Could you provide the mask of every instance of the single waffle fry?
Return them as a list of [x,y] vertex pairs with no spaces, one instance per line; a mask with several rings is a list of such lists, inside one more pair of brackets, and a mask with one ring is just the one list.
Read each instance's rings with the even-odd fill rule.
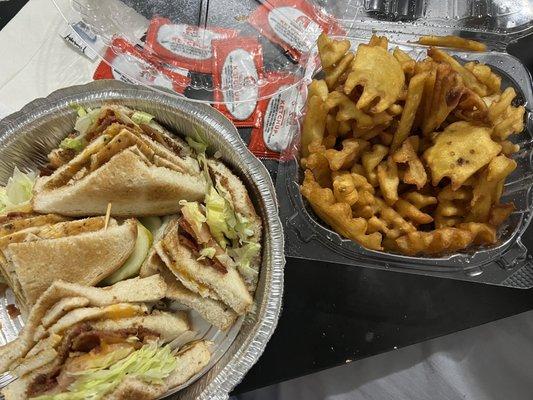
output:
[[459,120],[471,121],[479,122],[484,124],[488,122],[488,108],[484,100],[477,94],[470,89],[466,87],[459,103],[454,111],[455,116],[459,118]]
[[467,213],[472,197],[472,189],[463,187],[454,191],[449,184],[441,190],[438,195],[438,203],[434,215],[435,225],[436,229],[455,226],[462,222]]
[[399,198],[398,193],[398,187],[399,183],[398,170],[396,164],[392,158],[393,157],[388,157],[386,161],[381,162],[377,167],[377,177],[381,193],[383,196],[386,202],[390,205],[394,204]]
[[431,46],[428,50],[428,54],[434,61],[445,63],[451,66],[452,69],[460,75],[465,85],[471,89],[476,93],[481,96],[487,96],[489,93],[487,86],[480,82],[472,72],[467,69],[463,66],[450,55],[440,49]]
[[381,220],[386,228],[380,231],[388,238],[395,238],[406,233],[416,231],[416,227],[412,223],[408,221],[393,208],[389,206],[382,200],[376,197],[375,200],[375,216]]
[[432,183],[435,187],[444,177],[450,177],[452,184],[452,189],[456,190],[471,176],[477,171],[490,162],[501,150],[501,146],[491,139],[491,129],[485,127],[475,126],[468,122],[461,121],[449,125],[444,131],[437,135],[434,145],[424,152],[423,157],[426,161],[430,169],[432,178]]
[[490,218],[490,212],[493,204],[498,204],[503,188],[503,183],[508,175],[515,169],[517,164],[514,160],[510,159],[503,155],[499,155],[492,160],[476,182],[473,189],[473,195],[471,203],[470,212],[465,221],[484,222],[488,222]]
[[414,256],[420,254],[432,255],[442,253],[453,253],[466,248],[474,242],[474,234],[467,230],[449,227],[447,228],[442,228],[427,232],[418,231],[409,233],[400,237],[395,240],[395,244],[396,250],[408,255]]
[[414,205],[403,199],[399,199],[394,205],[393,208],[405,219],[413,223],[420,224],[427,224],[433,221],[433,218],[428,214],[421,211]]
[[374,215],[375,209],[375,196],[374,198],[375,191],[371,184],[367,180],[363,175],[352,172],[351,175],[353,182],[354,186],[358,193],[358,200],[352,205],[353,215],[355,217],[361,217],[366,219],[370,218]]
[[404,141],[402,145],[392,156],[395,162],[400,163],[407,163],[407,169],[404,174],[402,180],[404,183],[416,185],[419,190],[424,187],[427,181],[427,174],[421,161],[415,150],[415,146],[418,147],[418,137],[411,137]]
[[474,236],[473,243],[478,245],[493,244],[497,241],[496,235],[496,231],[494,227],[490,225],[485,223],[470,222],[468,223],[463,223],[458,225],[458,228],[471,232]]
[[436,197],[419,193],[421,192],[411,191],[413,192],[404,193],[401,197],[407,201],[412,204],[420,210],[431,205],[437,204],[438,201]]
[[352,206],[357,202],[359,198],[357,190],[353,178],[350,173],[345,171],[340,173],[334,173],[333,178],[333,192],[335,197],[338,202],[343,202],[348,204]]
[[307,158],[303,166],[311,171],[319,185],[323,187],[332,187],[332,181],[331,172],[329,167],[329,163],[326,157],[320,152],[315,153],[311,153]]
[[416,43],[423,45],[430,46],[436,46],[467,50],[481,52],[486,51],[487,48],[486,45],[480,42],[460,37],[453,35],[442,36],[432,35],[426,36],[421,36]]
[[505,141],[499,142],[502,147],[502,153],[507,156],[509,156],[519,151],[521,147],[517,144],[515,144],[508,140],[503,140]]
[[384,111],[397,101],[405,82],[405,78],[402,67],[395,57],[382,47],[361,44],[358,48],[353,62],[351,66],[351,70],[344,85],[344,91],[348,96],[356,86],[361,85],[364,89],[356,104],[357,109],[365,109],[370,106],[370,112],[377,113]]
[[401,65],[403,70],[406,77],[412,77],[415,73],[416,61],[413,59],[406,53],[397,47],[393,50],[393,55],[398,61]]
[[512,102],[516,96],[514,88],[508,87],[501,95],[498,100],[493,102],[488,109],[488,116],[494,127],[493,136],[498,138],[501,140],[506,140],[511,134],[523,132],[524,127],[524,117],[525,109],[523,106],[517,107],[512,107]]
[[325,101],[318,95],[313,95],[307,99],[307,111],[304,118],[303,123],[301,137],[301,149],[303,158],[309,155],[309,145],[321,144],[324,137],[325,128],[328,111]]
[[323,32],[318,38],[317,43],[318,51],[321,62],[323,68],[328,68],[338,63],[349,49],[351,45],[349,40],[334,40],[330,38]]
[[359,127],[371,127],[375,125],[371,116],[358,109],[349,97],[342,93],[337,91],[333,91],[328,96],[326,103],[329,110],[336,108],[338,108],[336,116],[337,121],[345,121],[356,120]]
[[313,79],[311,83],[309,84],[307,97],[308,99],[314,96],[318,96],[321,100],[326,101],[327,97],[328,97],[329,91],[327,85],[324,80],[321,80]]
[[329,149],[325,151],[325,157],[327,158],[331,171],[337,171],[343,169],[349,169],[359,158],[361,152],[365,150],[369,144],[368,142],[360,139],[350,139],[346,139],[342,141],[342,150]]
[[[365,171],[364,167],[360,164],[359,163],[355,163],[350,170],[351,172],[362,176],[363,178],[365,175]],[[370,186],[372,187],[371,184]],[[366,181],[366,178],[365,179]]]
[[[325,76],[325,81],[329,89],[332,90],[339,84],[344,83],[347,74],[345,74],[349,69],[352,62],[354,58],[354,53],[348,51],[342,58],[338,63],[327,68],[324,68]],[[340,78],[344,77],[344,81]]]
[[515,210],[515,206],[511,202],[506,204],[496,204],[492,206],[489,215],[489,223],[494,226],[500,226]]
[[315,213],[333,229],[341,235],[357,242],[367,248],[377,250],[382,250],[381,243],[382,238],[380,233],[366,234],[367,226],[367,221],[363,218],[352,218],[352,208],[346,203],[337,202],[331,189],[327,188],[323,188],[314,180],[314,176],[310,171],[306,171],[304,181],[301,187],[301,191],[303,195],[309,202]]
[[399,147],[410,134],[412,129],[416,114],[421,102],[424,89],[425,82],[428,76],[428,72],[422,72],[412,77],[409,83],[404,109],[397,129],[395,133],[391,146],[391,151],[393,151]]
[[375,46],[380,47],[386,50],[388,49],[388,39],[384,36],[380,36],[373,34],[368,44],[370,46]]
[[495,94],[499,94],[501,91],[501,77],[494,73],[489,66],[485,65],[485,64],[476,61],[472,62],[469,62],[464,65],[464,67],[473,73],[475,77],[487,87],[489,95]]
[[436,71],[434,85],[430,90],[431,102],[428,109],[426,110],[422,124],[422,130],[424,134],[428,134],[439,128],[441,124],[445,121],[448,116],[458,105],[464,92],[465,88],[458,74],[454,72],[450,66],[446,64],[438,64]]
[[365,170],[365,175],[369,182],[374,186],[378,185],[377,175],[375,170],[381,161],[385,158],[388,153],[388,147],[381,145],[377,144],[372,146],[372,149],[364,152],[361,157],[361,162]]

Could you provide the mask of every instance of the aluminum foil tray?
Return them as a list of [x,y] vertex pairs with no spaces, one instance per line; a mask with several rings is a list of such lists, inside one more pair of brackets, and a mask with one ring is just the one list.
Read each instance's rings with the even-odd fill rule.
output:
[[[157,120],[175,132],[186,136],[197,131],[209,145],[208,154],[218,152],[224,161],[244,182],[263,222],[264,233],[262,262],[258,287],[255,295],[253,311],[237,321],[229,331],[223,333],[206,324],[193,313],[192,318],[193,328],[205,338],[213,342],[211,363],[203,371],[188,382],[168,393],[166,398],[181,399],[227,399],[231,390],[236,386],[261,355],[276,326],[280,311],[283,291],[284,240],[273,183],[265,167],[247,149],[234,126],[217,111],[206,105],[188,102],[145,87],[105,80],[58,90],[46,98],[34,100],[19,111],[0,121],[0,182],[5,183],[12,173],[15,166],[24,171],[36,169],[46,162],[46,154],[52,149],[72,130],[76,117],[76,112],[70,105],[74,103],[87,107],[95,107],[107,102],[119,103],[154,115]],[[0,296],[0,346],[15,339],[24,324],[21,317],[12,318],[8,315],[7,306],[14,303],[12,292],[8,290]],[[6,379],[0,376],[0,383]]]

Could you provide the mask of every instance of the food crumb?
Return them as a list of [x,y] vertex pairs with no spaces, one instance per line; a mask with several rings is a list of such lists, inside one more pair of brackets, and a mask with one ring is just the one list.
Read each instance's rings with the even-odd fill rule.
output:
[[19,309],[13,304],[8,304],[6,308],[7,311],[11,319],[13,319],[17,317],[21,314]]

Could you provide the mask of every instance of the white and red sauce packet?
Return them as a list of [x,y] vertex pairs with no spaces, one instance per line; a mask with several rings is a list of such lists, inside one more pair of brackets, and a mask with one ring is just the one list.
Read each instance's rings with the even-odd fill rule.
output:
[[333,16],[327,14],[310,3],[305,0],[268,0],[258,7],[248,18],[248,22],[258,30],[263,35],[273,42],[279,45],[295,60],[299,61],[303,54],[307,53],[313,48],[320,33],[324,31],[332,35],[341,35],[345,33],[342,28]]
[[113,39],[104,56],[105,61],[102,61],[94,72],[93,79],[97,80],[102,79],[115,79],[130,83],[139,83],[149,85],[158,85],[175,91],[182,94],[190,83],[187,70],[165,67],[155,59],[148,54],[122,38],[118,37]]
[[271,72],[266,74],[266,79],[267,83],[261,88],[261,97],[265,97],[260,101],[258,106],[261,117],[261,123],[252,130],[249,146],[250,151],[256,156],[264,158],[271,158],[279,160],[290,156],[288,150],[291,143],[295,137],[298,130],[298,117],[300,109],[303,105],[304,101],[304,97],[300,91],[301,86],[297,84],[298,80],[292,75],[276,72]]
[[222,40],[216,40],[212,41],[213,57],[213,66],[214,106],[231,120],[238,127],[253,127],[258,125],[260,121],[258,109],[258,103],[260,87],[263,81],[263,59],[261,46],[256,38],[250,37],[236,37]]
[[170,64],[193,71],[203,73],[212,73],[212,40],[223,39],[237,36],[237,31],[232,29],[213,27],[204,28],[186,24],[174,24],[167,18],[156,17],[151,20],[147,33],[146,40],[147,47],[157,55],[165,60]]

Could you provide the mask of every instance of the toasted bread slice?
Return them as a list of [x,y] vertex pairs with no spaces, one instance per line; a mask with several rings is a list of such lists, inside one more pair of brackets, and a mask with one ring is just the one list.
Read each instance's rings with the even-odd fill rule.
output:
[[178,227],[175,223],[162,240],[155,245],[156,251],[168,268],[183,284],[188,289],[199,294],[203,297],[209,297],[215,300],[220,300],[234,310],[237,314],[241,315],[249,311],[253,301],[252,297],[248,291],[242,278],[234,268],[228,268],[226,273],[222,273],[214,268],[205,265],[198,261],[193,255],[190,249],[180,244],[178,234]]
[[[37,299],[55,280],[60,279],[85,285],[94,285],[120,268],[132,252],[135,246],[137,231],[137,223],[134,219],[125,221],[122,225],[112,226],[105,230],[100,229],[70,236],[59,236],[58,231],[48,230],[53,238],[8,244],[4,251],[8,263],[12,264],[16,277],[20,283],[27,303],[32,305]],[[77,229],[84,221],[75,221],[67,223],[75,225]]]

